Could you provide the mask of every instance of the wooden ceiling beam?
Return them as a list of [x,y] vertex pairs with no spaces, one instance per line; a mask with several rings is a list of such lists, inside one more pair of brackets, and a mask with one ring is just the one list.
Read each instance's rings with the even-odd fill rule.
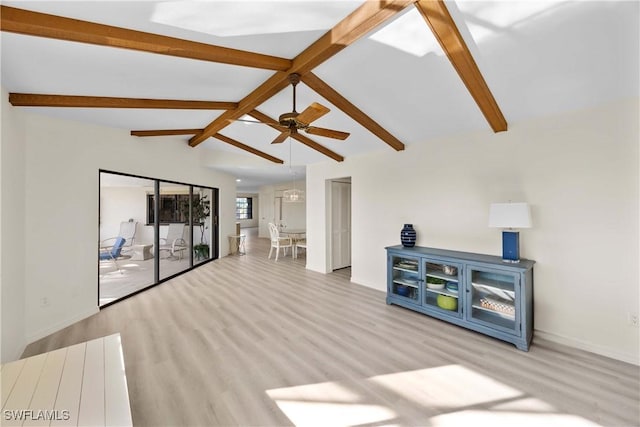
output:
[[55,95],[14,93],[9,93],[9,102],[14,106],[41,107],[61,107],[84,108],[126,108],[149,109],[194,109],[217,110],[225,110],[237,108],[238,104],[234,102],[202,101],[194,100],[176,100],[108,97],[82,96]]
[[170,129],[168,130],[133,130],[130,132],[132,136],[145,137],[165,136],[180,135],[193,135],[198,133],[202,131],[202,129]]
[[468,48],[449,12],[443,0],[419,0],[414,4],[425,20],[455,69],[495,133],[507,130],[507,123],[501,111]]
[[[285,162],[284,161],[240,142],[224,135],[217,133],[214,137],[228,144],[275,163],[282,164]],[[169,130],[137,130],[131,131],[131,136],[146,137],[179,135],[192,135],[200,132],[204,129],[171,129]]]
[[2,5],[0,11],[0,29],[7,32],[113,47],[206,61],[273,70],[288,70],[292,62],[288,59],[175,38],[58,16],[20,9]]
[[292,73],[305,74],[360,38],[383,22],[400,12],[416,0],[381,0],[379,1],[367,1],[293,59],[291,67],[284,72],[276,73],[256,89],[239,102],[239,107],[235,110],[225,112],[209,124],[201,134],[196,135],[190,139],[189,143],[193,148],[228,125],[231,120],[237,119],[253,110],[263,102],[289,85],[288,76]]
[[235,120],[247,113],[289,85],[288,77],[288,73],[284,72],[277,72],[257,88],[249,95],[239,102],[239,106],[233,110],[229,110],[224,112],[204,128],[203,132],[196,135],[189,140],[189,145],[195,147],[208,138],[224,128]]
[[404,144],[372,119],[313,73],[310,72],[302,76],[302,80],[305,84],[338,108],[390,146],[397,151],[401,151],[405,148]]
[[217,139],[238,148],[258,156],[275,163],[282,164],[284,163],[284,161],[254,148],[219,133],[212,135]]
[[[322,154],[339,162],[343,162],[344,157],[321,145],[309,138],[299,133],[291,134],[291,137],[312,149],[321,153]],[[283,131],[276,120],[257,110],[253,110],[246,113],[252,117],[280,132]]]

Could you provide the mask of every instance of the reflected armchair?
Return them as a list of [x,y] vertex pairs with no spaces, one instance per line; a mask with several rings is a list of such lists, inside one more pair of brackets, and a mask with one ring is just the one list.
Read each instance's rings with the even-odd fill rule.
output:
[[99,256],[99,261],[104,261],[109,260],[113,261],[114,264],[120,273],[122,274],[122,271],[119,266],[117,262],[117,258],[121,256],[121,251],[126,241],[127,240],[121,237],[117,237],[114,245],[109,249],[100,249]]
[[114,237],[106,238],[100,242],[100,250],[109,250],[114,247],[118,238],[122,238],[125,239],[125,243],[123,249],[125,252],[131,248],[134,243],[137,226],[137,221],[124,221],[120,223],[120,228],[118,236]]
[[170,253],[169,258],[175,258],[178,253],[177,259],[182,259],[184,251],[187,249],[187,243],[183,236],[184,236],[184,232],[185,224],[181,223],[170,223],[168,227],[167,236],[164,238],[160,238],[160,244],[159,248],[160,252],[165,251]]

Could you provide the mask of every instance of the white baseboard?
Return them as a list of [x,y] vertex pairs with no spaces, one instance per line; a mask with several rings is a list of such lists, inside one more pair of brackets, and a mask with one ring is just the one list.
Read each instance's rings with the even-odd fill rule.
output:
[[589,352],[628,363],[640,366],[640,361],[637,355],[618,352],[610,348],[597,345],[580,340],[556,334],[538,330],[534,330],[534,337],[539,337],[549,341],[575,348]]
[[93,315],[99,312],[99,308],[97,306],[76,314],[71,317],[55,323],[41,330],[35,332],[27,336],[27,343],[31,343],[45,337],[77,322]]
[[350,280],[350,282],[356,284],[369,288],[386,293],[386,287],[380,288],[378,284],[370,283],[366,281],[356,277],[352,276]]

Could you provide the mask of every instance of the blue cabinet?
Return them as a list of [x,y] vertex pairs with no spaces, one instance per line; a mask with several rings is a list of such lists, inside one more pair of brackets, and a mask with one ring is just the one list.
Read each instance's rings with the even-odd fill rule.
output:
[[533,261],[523,259],[517,264],[504,263],[500,257],[432,248],[420,247],[407,248],[400,245],[387,248],[387,304],[396,304],[514,344],[519,349],[527,351],[532,338],[533,326]]

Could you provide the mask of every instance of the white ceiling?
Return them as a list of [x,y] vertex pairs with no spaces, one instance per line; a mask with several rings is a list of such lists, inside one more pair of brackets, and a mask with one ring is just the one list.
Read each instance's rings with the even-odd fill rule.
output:
[[[446,4],[509,124],[527,119],[592,107],[618,99],[639,96],[639,2],[457,1]],[[407,145],[425,144],[436,137],[473,130],[492,131],[421,17],[413,6],[317,67],[313,72]],[[220,101],[239,101],[274,73],[269,71],[21,35],[1,33],[2,85],[7,92]],[[288,58],[294,57],[362,3],[352,1],[233,1],[170,2],[148,1],[1,1],[4,5]],[[238,191],[253,191],[261,184],[291,180],[290,159],[298,178],[304,175],[304,165],[332,160],[298,142],[270,145],[277,132],[267,126],[234,122],[220,133],[286,161],[284,165],[274,164],[212,138],[193,149],[217,151],[214,167],[239,177]],[[29,108],[35,113],[132,130],[183,128],[203,128],[222,112],[218,111],[44,108]],[[298,111],[315,101],[331,108],[331,112],[313,124],[352,133],[346,141],[310,136],[317,142],[347,158],[380,149],[393,156],[395,151],[302,83],[298,87]],[[257,108],[274,118],[291,110],[291,88],[287,88]],[[184,144],[189,137],[164,137]]]

